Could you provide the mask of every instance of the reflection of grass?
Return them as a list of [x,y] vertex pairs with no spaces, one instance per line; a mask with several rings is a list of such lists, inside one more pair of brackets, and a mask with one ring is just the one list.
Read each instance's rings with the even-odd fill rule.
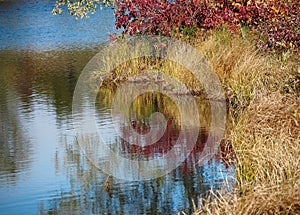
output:
[[[176,124],[180,125],[180,115],[177,107],[175,103],[167,96],[160,93],[146,93],[139,96],[135,99],[129,107],[124,107],[124,104],[128,104],[127,100],[131,100],[131,96],[130,91],[123,96],[121,101],[116,101],[116,105],[122,105],[122,110],[130,110],[130,113],[123,113],[129,119],[131,118],[137,120],[138,122],[147,119],[155,112],[159,112],[163,114],[167,118],[172,118],[175,120]],[[196,98],[196,103],[198,107],[198,111],[200,116],[200,123],[202,127],[209,129],[210,123],[210,106],[209,101]],[[98,94],[97,102],[98,108],[103,108],[103,106],[107,107],[111,107],[114,98],[115,92],[114,88],[101,87]],[[186,105],[190,105],[187,103],[182,96],[182,101],[180,101]],[[186,121],[190,121],[187,118]]]
[[236,157],[235,161],[237,185],[235,192],[227,193],[223,191],[217,194],[211,194],[209,198],[202,202],[200,207],[196,210],[195,214],[298,214],[300,210],[300,126],[300,116],[299,79],[297,72],[299,65],[299,51],[289,50],[289,58],[282,59],[282,55],[258,52],[247,38],[242,39],[237,37],[233,37],[225,32],[218,32],[199,45],[199,49],[203,50],[212,63],[222,82],[227,94],[231,114],[234,116],[232,120],[232,129],[228,131],[227,140],[232,144]]

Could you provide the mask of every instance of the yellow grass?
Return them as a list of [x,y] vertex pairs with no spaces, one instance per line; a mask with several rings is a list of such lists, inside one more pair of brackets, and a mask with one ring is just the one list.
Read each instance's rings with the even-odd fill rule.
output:
[[222,36],[214,35],[199,46],[206,52],[227,91],[230,104],[230,111],[234,117],[232,119],[232,128],[227,135],[227,142],[231,143],[236,157],[235,162],[237,184],[233,192],[229,193],[223,190],[216,193],[210,193],[209,197],[200,202],[195,211],[195,215],[204,214],[300,214],[300,98],[299,93],[300,79],[299,68],[300,64],[299,57],[299,50],[292,50],[279,54],[270,54],[259,52],[245,39],[230,37],[225,32]]

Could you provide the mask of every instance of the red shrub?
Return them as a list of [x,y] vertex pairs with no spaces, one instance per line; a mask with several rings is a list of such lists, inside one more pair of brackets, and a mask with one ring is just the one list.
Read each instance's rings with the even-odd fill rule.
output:
[[294,46],[299,47],[300,23],[299,19],[300,3],[296,0],[289,0],[285,3],[281,3],[276,1],[269,1],[266,3],[262,1],[246,0],[218,0],[214,1],[198,0],[115,0],[116,8],[115,15],[117,28],[124,28],[124,32],[128,34],[149,34],[171,36],[178,36],[180,35],[194,33],[194,29],[201,29],[205,31],[217,28],[225,24],[233,31],[237,31],[241,24],[246,25],[253,29],[257,30],[265,38],[265,47],[281,47]]

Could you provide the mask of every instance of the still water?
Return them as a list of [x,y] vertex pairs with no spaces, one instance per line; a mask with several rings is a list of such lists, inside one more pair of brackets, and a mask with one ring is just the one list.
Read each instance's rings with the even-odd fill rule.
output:
[[[198,165],[210,122],[208,102],[199,100],[197,102],[203,125],[200,131],[197,144],[190,157],[179,167],[163,177],[151,180],[131,182],[110,177],[90,163],[78,145],[72,123],[72,99],[77,79],[85,65],[99,50],[98,44],[108,39],[108,33],[115,32],[113,12],[107,9],[97,13],[88,20],[76,21],[67,15],[52,17],[51,12],[53,1],[5,1],[0,3],[0,151],[0,214],[176,214],[181,211],[191,214],[193,210],[193,201],[198,202],[201,195],[210,190],[220,188],[225,180],[231,180],[232,174],[231,168],[217,155],[203,166]],[[169,122],[163,140],[146,149],[133,146],[121,140],[117,133],[110,133],[108,137],[118,143],[124,156],[161,154],[174,144],[179,132],[176,117],[178,113],[169,99],[161,95],[146,95],[138,98],[132,106],[132,124],[140,132],[147,131],[148,127],[145,119],[149,113],[157,111],[163,112]],[[112,100],[116,90],[109,88],[100,88],[96,103],[98,125],[110,127],[109,122]]]

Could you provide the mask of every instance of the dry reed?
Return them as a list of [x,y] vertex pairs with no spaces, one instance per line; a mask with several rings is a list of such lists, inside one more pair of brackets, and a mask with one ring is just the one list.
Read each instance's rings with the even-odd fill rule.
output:
[[228,133],[226,138],[232,145],[235,155],[236,178],[237,182],[235,190],[231,192],[221,191],[209,194],[207,198],[201,200],[194,215],[205,214],[300,214],[300,106],[299,85],[300,81],[299,74],[299,51],[290,51],[279,54],[262,53],[255,50],[249,41],[238,38],[228,38],[226,33],[221,39],[215,35],[201,45],[201,49],[207,50],[208,56],[212,62],[227,91],[230,104],[230,111],[235,117],[238,112],[238,118],[234,117],[232,121],[232,128]]

